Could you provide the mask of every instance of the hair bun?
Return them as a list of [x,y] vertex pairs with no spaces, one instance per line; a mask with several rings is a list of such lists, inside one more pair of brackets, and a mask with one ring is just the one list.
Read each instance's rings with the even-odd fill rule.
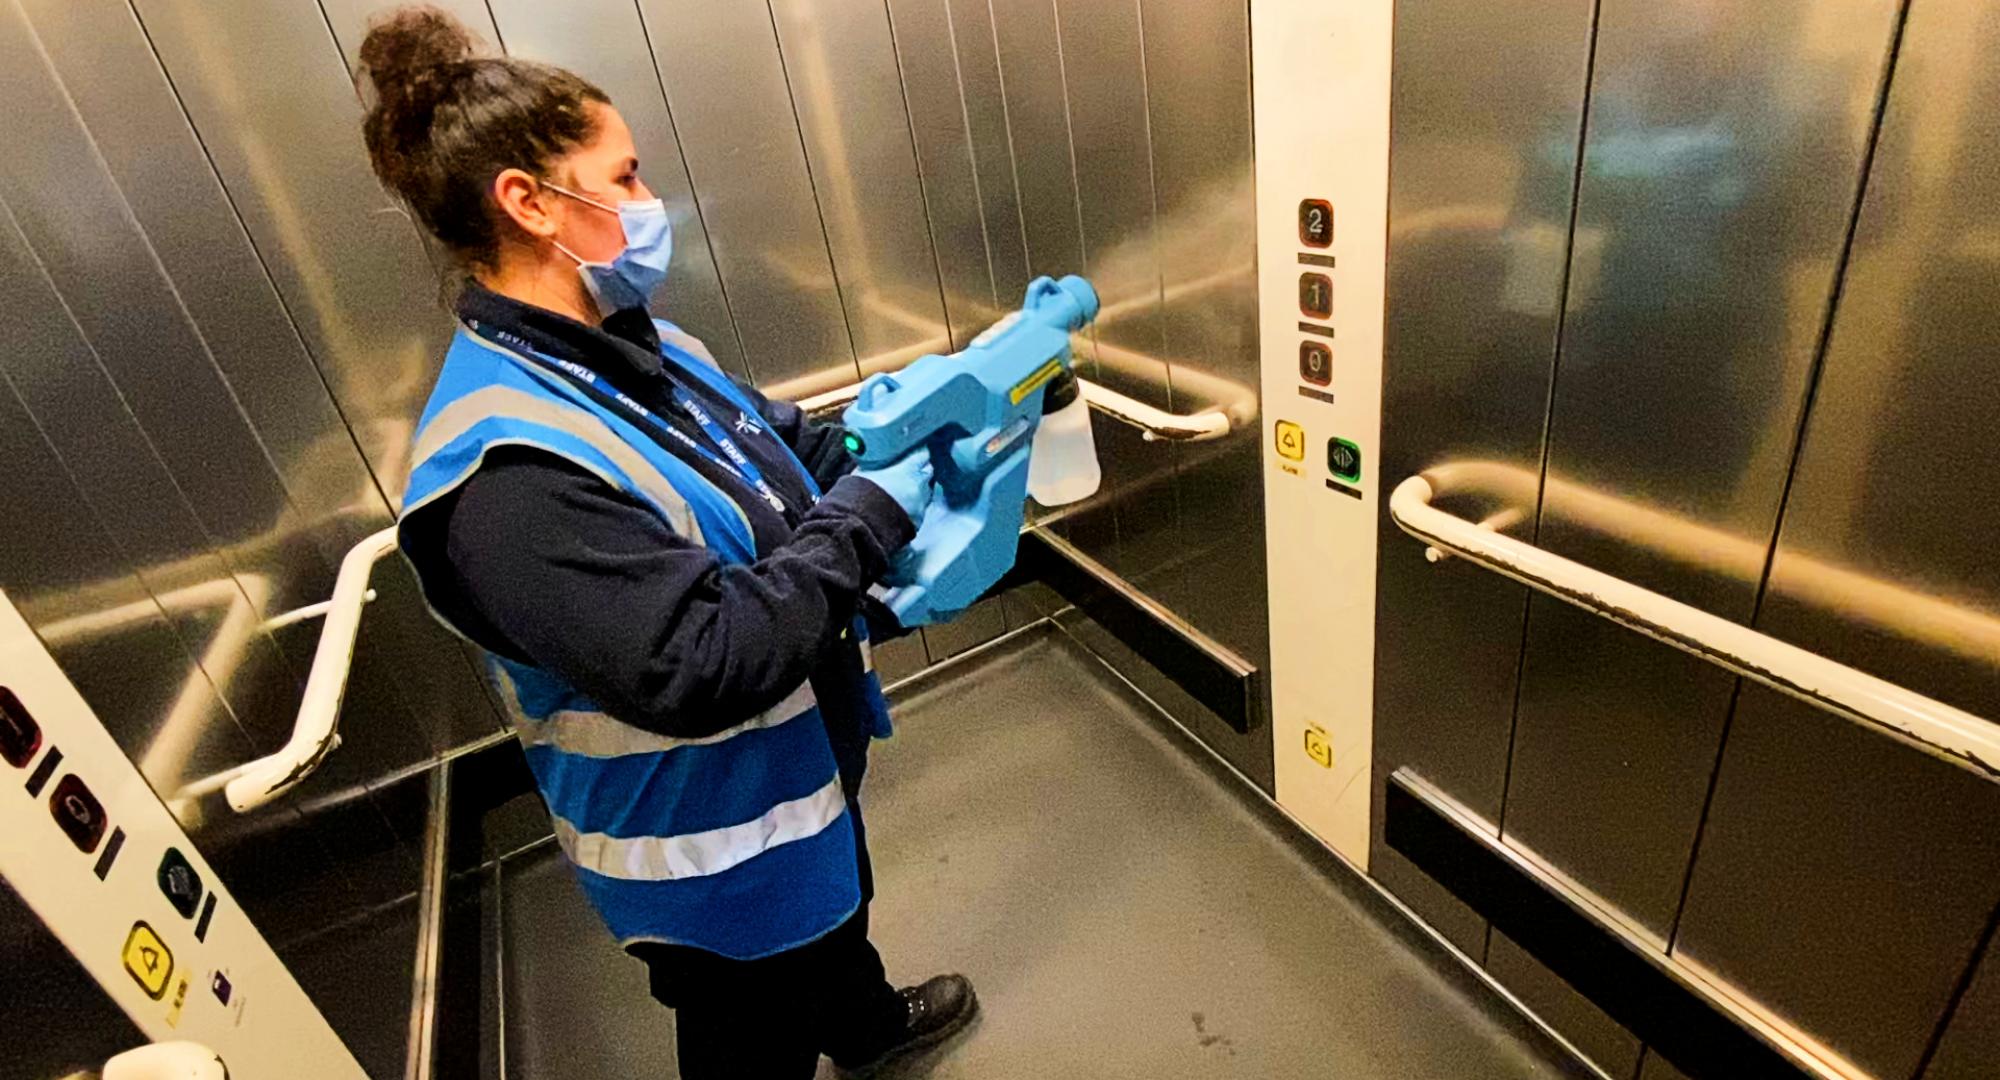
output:
[[468,30],[454,18],[436,7],[419,5],[397,8],[373,19],[359,51],[359,60],[380,103],[409,102],[422,97],[425,86],[436,86],[447,66],[473,57],[476,43]]

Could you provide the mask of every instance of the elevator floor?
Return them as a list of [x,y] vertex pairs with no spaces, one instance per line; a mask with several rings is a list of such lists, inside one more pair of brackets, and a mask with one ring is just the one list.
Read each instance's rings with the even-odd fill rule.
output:
[[[1163,730],[1147,704],[1059,630],[1032,631],[921,682],[898,700],[899,737],[878,747],[864,795],[879,885],[872,923],[893,979],[907,983],[941,970],[963,970],[977,984],[985,1014],[971,1032],[912,1073],[945,1078],[1547,1077],[1576,1075],[1498,1005],[1351,883],[1332,880]],[[674,1077],[673,1015],[647,997],[643,967],[624,957],[595,919],[555,850],[546,844],[500,863],[492,932],[502,953],[499,1031],[507,1078]]]

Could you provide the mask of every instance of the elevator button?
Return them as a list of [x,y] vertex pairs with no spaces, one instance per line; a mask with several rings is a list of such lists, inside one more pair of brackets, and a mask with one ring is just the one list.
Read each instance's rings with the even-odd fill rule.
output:
[[25,768],[41,747],[42,735],[38,724],[14,694],[8,688],[0,687],[0,758],[16,768]]
[[1359,481],[1362,469],[1362,454],[1356,443],[1343,439],[1336,438],[1328,440],[1327,459],[1329,471],[1336,477],[1350,482]]
[[1288,421],[1280,420],[1276,422],[1275,440],[1276,450],[1281,457],[1294,461],[1304,461],[1306,440],[1304,431],[1298,424]]
[[192,918],[198,906],[204,889],[200,876],[178,849],[169,847],[163,857],[157,873],[158,885],[172,906],[185,918]]
[[1308,247],[1325,248],[1331,245],[1333,238],[1333,208],[1327,200],[1309,199],[1302,201],[1299,208],[1299,231],[1301,243]]
[[104,834],[107,818],[101,804],[78,776],[71,774],[63,777],[56,786],[50,798],[50,809],[58,824],[80,851],[87,853],[95,850]]
[[1316,342],[1301,342],[1299,352],[1299,369],[1301,379],[1312,384],[1323,386],[1329,385],[1331,377],[1331,351],[1327,345]]
[[1307,756],[1323,768],[1332,768],[1334,761],[1333,749],[1326,731],[1315,726],[1307,728],[1304,734],[1304,748]]
[[1325,319],[1331,318],[1333,299],[1333,283],[1327,275],[1314,272],[1303,272],[1299,280],[1299,301],[1301,312],[1310,318]]
[[144,991],[155,1000],[163,999],[174,968],[174,960],[168,947],[147,923],[135,922],[124,946],[122,955],[124,967]]

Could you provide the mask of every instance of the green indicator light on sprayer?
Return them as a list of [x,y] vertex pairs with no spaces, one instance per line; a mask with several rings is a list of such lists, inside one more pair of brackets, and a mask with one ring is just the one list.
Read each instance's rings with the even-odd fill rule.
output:
[[857,434],[849,433],[843,437],[843,443],[847,451],[852,455],[860,455],[864,448],[863,440]]

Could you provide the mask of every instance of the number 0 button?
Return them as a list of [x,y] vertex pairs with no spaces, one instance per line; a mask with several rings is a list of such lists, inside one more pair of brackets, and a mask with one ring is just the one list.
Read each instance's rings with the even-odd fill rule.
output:
[[1299,362],[1300,376],[1306,382],[1320,386],[1330,385],[1332,359],[1330,349],[1324,344],[1309,341],[1300,343]]

